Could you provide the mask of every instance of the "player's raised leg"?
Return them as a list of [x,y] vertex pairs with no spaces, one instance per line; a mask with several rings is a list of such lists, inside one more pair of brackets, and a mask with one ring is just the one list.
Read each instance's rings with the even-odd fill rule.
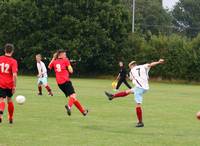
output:
[[125,91],[124,91],[116,93],[117,94],[112,94],[105,91],[105,95],[107,96],[109,100],[113,100],[113,99],[127,96],[132,93],[132,90],[130,89]]

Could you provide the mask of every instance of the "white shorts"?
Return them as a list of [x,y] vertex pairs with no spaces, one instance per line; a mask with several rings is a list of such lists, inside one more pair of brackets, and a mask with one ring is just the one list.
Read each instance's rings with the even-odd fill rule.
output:
[[134,94],[135,98],[135,102],[139,104],[142,104],[143,98],[143,94],[147,92],[147,90],[142,88],[141,88],[136,87],[132,89],[132,93]]
[[38,84],[45,85],[45,87],[48,83],[48,78],[46,77],[40,77],[42,78],[38,78]]

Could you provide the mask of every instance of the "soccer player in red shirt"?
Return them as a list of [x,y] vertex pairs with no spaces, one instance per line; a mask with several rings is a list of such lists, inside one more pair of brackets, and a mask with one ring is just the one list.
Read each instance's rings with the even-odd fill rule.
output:
[[13,122],[14,105],[12,99],[13,94],[15,93],[17,76],[18,68],[17,62],[16,60],[12,58],[12,56],[14,52],[14,45],[10,44],[6,44],[5,47],[5,54],[4,56],[0,56],[0,124],[2,121],[3,114],[5,107],[5,98],[7,98],[8,110],[8,119],[10,124],[14,123]]
[[71,81],[70,80],[70,73],[71,75],[73,73],[73,69],[70,63],[70,62],[66,56],[66,52],[64,50],[60,50],[55,53],[48,67],[50,68],[48,69],[54,69],[56,76],[56,80],[59,87],[64,93],[66,97],[69,97],[68,105],[65,105],[66,111],[67,109],[67,113],[70,117],[71,113],[71,109],[74,104],[85,117],[88,113],[88,110],[83,108],[82,106],[76,97],[76,95]]

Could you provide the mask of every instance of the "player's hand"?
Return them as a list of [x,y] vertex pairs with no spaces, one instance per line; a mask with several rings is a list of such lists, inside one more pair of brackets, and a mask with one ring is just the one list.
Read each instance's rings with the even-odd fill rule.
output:
[[54,53],[53,55],[53,59],[56,59],[57,57],[57,53]]
[[16,87],[13,87],[12,90],[12,94],[15,94],[16,90]]
[[161,64],[163,64],[165,60],[164,59],[160,59],[159,62]]

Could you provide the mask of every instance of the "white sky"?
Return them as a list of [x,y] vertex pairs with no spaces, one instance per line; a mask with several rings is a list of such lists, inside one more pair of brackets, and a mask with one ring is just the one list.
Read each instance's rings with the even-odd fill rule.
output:
[[170,9],[174,9],[173,8],[177,1],[178,2],[180,0],[163,0],[163,4],[164,8]]

